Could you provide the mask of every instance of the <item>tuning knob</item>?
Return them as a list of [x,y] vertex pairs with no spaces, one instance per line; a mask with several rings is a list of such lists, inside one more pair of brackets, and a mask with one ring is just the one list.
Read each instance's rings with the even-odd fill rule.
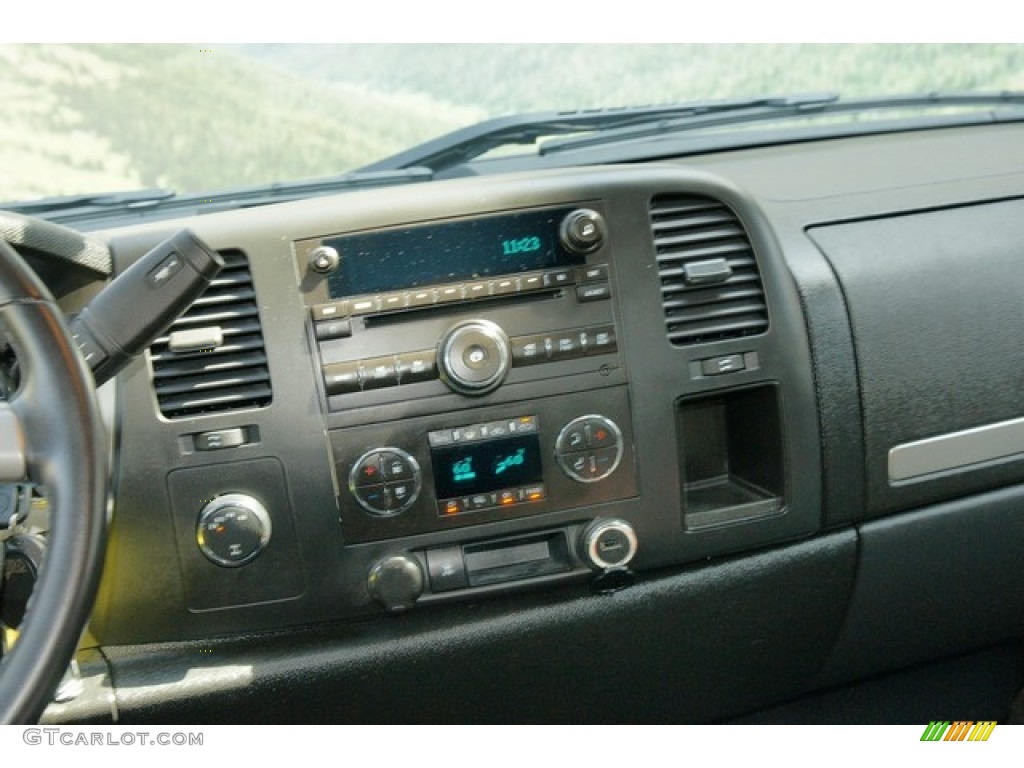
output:
[[476,319],[457,324],[448,330],[438,346],[438,366],[442,380],[454,391],[467,395],[482,395],[494,390],[501,384],[508,372],[510,363],[510,347],[508,338],[499,325],[483,319]]
[[398,613],[411,608],[423,592],[425,580],[422,569],[414,556],[404,553],[389,555],[376,562],[370,569],[367,585],[370,596],[382,605],[390,612]]
[[579,550],[581,556],[591,568],[598,570],[624,567],[633,559],[637,550],[637,538],[631,525],[622,519],[596,519],[583,529],[581,534]]

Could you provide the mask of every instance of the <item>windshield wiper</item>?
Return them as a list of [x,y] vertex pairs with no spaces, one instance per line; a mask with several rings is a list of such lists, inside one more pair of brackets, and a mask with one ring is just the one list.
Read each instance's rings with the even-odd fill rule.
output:
[[34,200],[0,203],[0,209],[28,215],[36,215],[44,213],[88,206],[103,207],[147,207],[175,197],[176,193],[171,189],[152,188],[105,193],[53,196]]
[[410,168],[393,171],[371,172],[353,172],[336,176],[278,182],[183,195],[167,189],[146,189],[127,192],[74,195],[6,203],[0,203],[0,209],[65,223],[112,218],[150,217],[153,208],[175,215],[194,213],[203,213],[257,206],[300,199],[337,192],[425,181],[433,179],[433,173],[427,168]]
[[[1012,106],[1024,107],[1024,92],[1004,91],[989,93],[934,93],[857,99],[841,99],[837,93],[810,94],[739,100],[697,102],[683,104],[571,112],[525,114],[491,120],[454,132],[367,166],[362,170],[379,170],[418,166],[430,168],[437,174],[469,162],[492,150],[505,146],[536,143],[538,139],[562,136],[541,143],[536,151],[543,155],[700,129],[783,119],[846,113],[865,113],[873,110],[926,109],[954,107]],[[994,121],[1001,117],[995,112],[982,113],[983,119]],[[1017,109],[1010,114],[1013,119],[1024,117]]]
[[[872,111],[910,109],[915,110],[963,106],[976,107],[991,105],[1013,105],[1024,108],[1024,92],[1005,91],[993,93],[933,93],[857,99],[839,99],[818,105],[812,110],[795,105],[784,105],[768,109],[758,108],[736,110],[727,114],[707,115],[661,120],[643,125],[601,131],[591,135],[545,142],[538,149],[539,154],[544,155],[686,131],[805,116],[812,113],[816,116],[844,113],[863,113]],[[1019,109],[1013,113],[1016,119],[1024,118]],[[990,119],[998,119],[994,113],[987,113]]]
[[420,167],[430,168],[435,173],[467,163],[492,150],[506,146],[536,143],[537,139],[552,136],[621,130],[658,121],[698,118],[702,116],[741,111],[762,110],[773,113],[779,110],[815,110],[836,102],[840,95],[833,93],[814,94],[706,101],[650,106],[612,108],[559,112],[528,113],[492,119],[458,130],[363,167],[362,171],[378,171]]

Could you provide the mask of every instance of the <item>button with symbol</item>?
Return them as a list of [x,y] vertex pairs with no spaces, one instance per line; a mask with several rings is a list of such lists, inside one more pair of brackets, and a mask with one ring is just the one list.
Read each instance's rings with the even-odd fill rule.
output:
[[426,555],[431,591],[436,592],[442,592],[466,587],[468,584],[461,546],[452,546],[426,550]]
[[367,455],[358,463],[353,473],[355,486],[365,486],[381,484],[383,480],[382,474],[380,470],[380,454],[375,452]]
[[349,474],[349,491],[362,508],[373,515],[390,517],[399,515],[415,503],[421,489],[421,476],[419,465],[412,455],[400,449],[388,447],[374,449],[365,453],[354,462]]
[[209,451],[220,450],[240,446],[246,444],[246,436],[244,428],[234,428],[201,433],[194,436],[195,450],[200,451]]
[[589,415],[579,417],[565,425],[556,440],[556,458],[563,472],[572,479],[584,483],[599,482],[614,472],[621,460],[624,450],[622,433],[612,420],[600,415]]

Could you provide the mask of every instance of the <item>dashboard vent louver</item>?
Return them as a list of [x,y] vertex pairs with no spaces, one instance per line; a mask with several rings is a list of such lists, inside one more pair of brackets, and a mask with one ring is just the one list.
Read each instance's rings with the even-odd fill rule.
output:
[[227,264],[207,290],[173,323],[164,336],[154,341],[149,350],[153,369],[155,392],[161,413],[168,418],[182,418],[206,413],[262,407],[270,404],[273,395],[255,292],[247,258],[241,251],[229,250],[220,253]]
[[653,238],[658,266],[668,339],[675,347],[764,333],[768,326],[768,315],[762,282],[750,240],[735,213],[721,202],[705,197],[677,195],[661,195],[652,199],[650,213]]

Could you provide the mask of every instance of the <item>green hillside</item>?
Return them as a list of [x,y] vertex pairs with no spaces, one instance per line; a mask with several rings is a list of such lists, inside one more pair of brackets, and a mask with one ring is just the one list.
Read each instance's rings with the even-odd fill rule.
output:
[[429,99],[397,97],[345,83],[331,84],[309,80],[215,47],[209,54],[193,46],[47,46],[0,46],[0,98],[6,109],[0,125],[0,199],[19,199],[43,195],[152,186],[196,190],[342,172],[482,117],[480,110],[435,103]]
[[1024,89],[1024,45],[298,45],[198,46],[0,45],[0,100],[6,108],[0,126],[0,200],[154,186],[190,191],[344,172],[479,119],[523,111],[586,108],[837,89],[846,96],[944,89]]
[[523,111],[591,108],[784,93],[838,90],[846,96],[953,89],[963,90],[1024,89],[1024,46],[943,44],[887,45],[739,45],[665,45],[661,44],[627,45],[422,45],[368,45],[242,46],[239,50],[247,55],[333,82],[358,82],[382,91],[412,93],[482,108],[491,116]]

